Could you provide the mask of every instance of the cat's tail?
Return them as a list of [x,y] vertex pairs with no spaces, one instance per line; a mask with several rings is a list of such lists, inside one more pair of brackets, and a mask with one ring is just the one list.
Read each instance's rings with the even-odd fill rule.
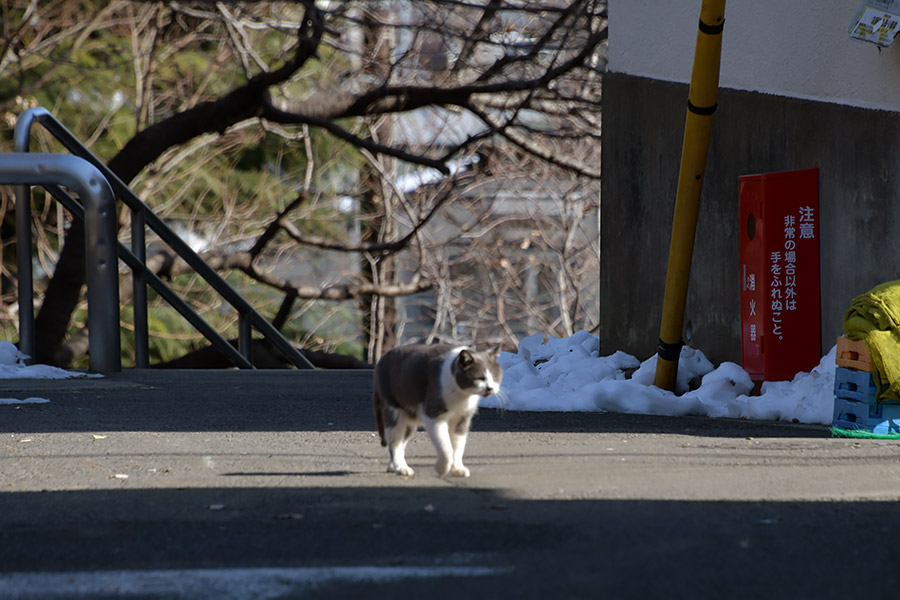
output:
[[373,392],[373,404],[377,426],[382,446],[387,446],[384,430],[383,411],[383,402],[380,396],[377,392]]

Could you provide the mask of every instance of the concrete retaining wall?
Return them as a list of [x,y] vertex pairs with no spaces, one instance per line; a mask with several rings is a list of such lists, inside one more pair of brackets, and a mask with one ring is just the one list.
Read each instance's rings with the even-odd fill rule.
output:
[[[817,167],[819,172],[822,352],[829,350],[841,332],[841,319],[852,298],[878,283],[900,278],[900,113],[725,89],[720,90],[703,191],[686,316],[693,328],[692,346],[700,348],[715,362],[726,360],[740,362],[740,335],[738,243],[738,175]],[[601,230],[600,325],[601,353],[625,350],[643,359],[654,354],[658,335],[687,97],[687,85],[609,72],[604,78]]]

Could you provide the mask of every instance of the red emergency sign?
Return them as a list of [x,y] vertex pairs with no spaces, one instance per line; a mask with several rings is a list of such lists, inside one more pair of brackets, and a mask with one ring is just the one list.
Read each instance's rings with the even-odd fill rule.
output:
[[817,169],[740,176],[739,183],[742,366],[755,381],[791,380],[797,372],[812,370],[821,359],[818,204]]

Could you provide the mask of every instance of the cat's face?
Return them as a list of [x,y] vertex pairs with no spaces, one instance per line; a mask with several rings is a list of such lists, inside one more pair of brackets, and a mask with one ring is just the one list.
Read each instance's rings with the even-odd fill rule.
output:
[[465,349],[460,352],[457,362],[457,369],[455,375],[457,385],[463,390],[485,397],[491,396],[499,391],[503,375],[502,370],[498,362],[500,351],[499,347],[490,351],[480,352]]

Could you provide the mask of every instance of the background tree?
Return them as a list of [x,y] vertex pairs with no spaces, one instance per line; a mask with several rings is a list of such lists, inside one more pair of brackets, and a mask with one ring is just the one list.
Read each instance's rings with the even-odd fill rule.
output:
[[[441,337],[515,344],[519,335],[535,332],[564,335],[596,323],[597,230],[600,78],[605,66],[606,15],[603,1],[485,1],[231,3],[95,2],[76,0],[52,3],[0,0],[3,39],[0,48],[0,111],[10,128],[20,110],[37,103],[52,110],[152,207],[186,235],[196,236],[206,257],[264,306],[282,308],[274,318],[304,348],[351,351],[372,361],[396,339]],[[44,197],[35,197],[40,263],[51,273],[37,319],[38,362],[69,364],[85,352],[78,310],[84,281],[83,229]],[[152,263],[196,299],[224,333],[231,326],[184,266],[163,253]],[[155,333],[154,358],[165,361],[196,343],[171,323]],[[2,191],[4,300],[10,308],[9,282],[13,282],[11,199]],[[38,134],[34,149],[55,150],[55,145]],[[153,313],[160,324],[169,318],[163,310]],[[406,298],[392,308],[383,298]],[[11,134],[2,135],[8,152]],[[358,323],[369,324],[361,337]]]

